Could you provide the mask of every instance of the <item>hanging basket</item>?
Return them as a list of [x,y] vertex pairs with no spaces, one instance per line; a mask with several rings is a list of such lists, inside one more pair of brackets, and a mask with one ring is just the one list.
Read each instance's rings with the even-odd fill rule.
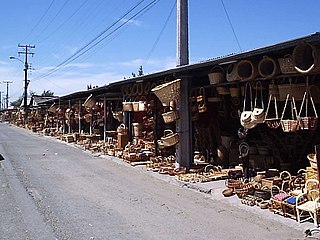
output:
[[304,43],[296,46],[293,51],[293,61],[295,65],[295,68],[298,72],[306,74],[307,73],[311,73],[318,72],[320,69],[320,46],[314,45],[308,43]]
[[210,83],[211,84],[216,84],[220,83],[225,82],[225,73],[222,67],[218,66],[214,66],[210,71],[208,75]]
[[282,58],[278,58],[278,61],[280,68],[282,74],[288,74],[297,73],[297,70],[295,69],[293,59],[291,54],[287,54]]
[[162,113],[162,116],[165,123],[170,123],[174,122],[180,118],[179,111],[177,110],[171,109],[173,110],[167,111],[169,112]]
[[228,65],[226,74],[226,78],[228,82],[239,81],[240,79],[240,78],[237,72],[237,64],[239,63],[232,63]]
[[[274,129],[278,128],[281,124],[281,118],[278,117],[277,101],[276,96],[275,96],[272,94],[270,94],[267,108],[264,123],[270,128]],[[270,117],[269,115],[270,107],[272,101],[274,101],[275,115],[274,117]]]
[[258,72],[257,65],[256,63],[249,60],[241,60],[237,65],[237,73],[239,76],[241,80],[251,80],[257,77],[258,76]]
[[171,130],[166,130],[164,131],[164,135],[165,136],[161,137],[162,144],[163,142],[164,147],[168,147],[176,145],[179,141],[179,138],[178,133],[173,133],[173,131]]
[[84,103],[84,107],[88,108],[92,108],[95,104],[96,103],[94,98],[92,94],[90,94],[90,96],[86,99]]
[[178,101],[180,97],[180,86],[181,80],[179,79],[173,81],[159,85],[152,89],[151,90],[158,98],[162,103],[163,104],[167,105],[171,102],[170,101],[176,100]]
[[261,76],[268,79],[272,78],[280,73],[280,69],[278,63],[273,58],[266,56],[264,56],[262,60],[261,59],[258,65],[258,71]]
[[[298,116],[296,107],[294,97],[291,97],[290,94],[287,94],[287,96],[284,109],[283,110],[281,120],[281,124],[283,132],[294,132],[298,130],[300,125],[299,122],[299,116]],[[284,119],[284,114],[288,104],[289,98],[291,101],[291,110],[292,118],[290,119]]]
[[[315,130],[317,129],[318,121],[318,117],[314,102],[310,92],[309,89],[307,89],[304,94],[303,100],[301,106],[299,113],[300,119],[300,126],[302,130]],[[310,100],[312,104],[314,115],[315,116],[308,116],[308,100]],[[305,107],[305,116],[303,117],[301,117],[302,112],[304,105]]]

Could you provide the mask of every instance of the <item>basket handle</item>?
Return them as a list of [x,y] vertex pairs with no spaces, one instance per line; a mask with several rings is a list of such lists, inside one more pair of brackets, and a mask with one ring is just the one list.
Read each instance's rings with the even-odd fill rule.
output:
[[262,84],[259,80],[256,84],[255,98],[254,107],[255,108],[257,107],[258,95],[258,89],[260,86],[260,94],[261,106],[263,110],[264,108],[263,96],[262,89]]
[[265,120],[266,120],[268,115],[271,102],[272,98],[274,99],[274,103],[275,109],[276,119],[278,119],[278,115],[277,102],[276,97],[272,94],[270,94],[268,104],[267,106]]
[[294,120],[295,116],[294,118],[294,114],[296,115],[296,119],[298,119],[298,116],[296,107],[294,97],[290,96],[290,95],[288,92],[286,99],[284,108],[282,114],[281,119],[282,121],[285,113],[285,109],[286,110],[288,103],[290,97],[291,99],[291,108],[292,120]]
[[247,93],[249,87],[250,95],[250,100],[251,110],[250,108],[251,112],[253,108],[252,97],[252,88],[250,83],[248,81],[245,86],[245,93],[244,98],[243,111],[245,111],[246,107],[246,105]]
[[167,130],[164,130],[164,136],[169,136],[167,135],[173,134],[173,131],[169,129],[165,129]]

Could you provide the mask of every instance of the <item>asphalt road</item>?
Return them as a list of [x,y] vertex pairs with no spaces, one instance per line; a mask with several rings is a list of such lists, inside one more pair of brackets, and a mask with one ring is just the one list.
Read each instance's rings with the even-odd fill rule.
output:
[[95,157],[69,144],[63,143],[52,138],[38,135],[24,129],[0,123],[0,152],[5,158],[0,169],[0,192],[1,196],[0,207],[0,239],[18,240],[23,239],[47,240],[54,239],[74,239],[78,240],[103,239],[140,239],[165,239],[182,240],[195,239],[303,239],[303,232],[277,221],[254,214],[213,199],[208,195],[202,194],[159,179],[136,168],[122,164],[109,158]]

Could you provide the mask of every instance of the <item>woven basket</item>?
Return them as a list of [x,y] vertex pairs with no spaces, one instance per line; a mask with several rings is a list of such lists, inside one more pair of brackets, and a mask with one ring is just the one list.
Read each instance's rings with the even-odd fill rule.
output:
[[[299,130],[300,125],[299,122],[299,116],[298,116],[294,97],[290,96],[290,94],[287,94],[287,96],[284,108],[282,114],[281,120],[281,124],[283,132],[294,132],[298,130]],[[291,112],[292,118],[290,119],[284,119],[284,114],[286,110],[286,108],[288,104],[289,98],[291,101]]]
[[90,94],[90,96],[86,99],[84,103],[84,107],[88,108],[92,108],[95,104],[95,100],[92,94]]
[[239,198],[243,198],[245,196],[249,195],[253,195],[255,191],[255,190],[254,186],[250,183],[245,183],[239,188],[235,188],[235,190],[234,191]]
[[127,101],[122,102],[123,106],[123,111],[133,111],[133,105],[131,101],[129,100],[125,100]]
[[174,122],[180,118],[179,111],[177,110],[173,110],[163,113],[162,114],[163,119],[165,123],[170,123]]
[[230,179],[226,180],[225,184],[227,188],[231,188],[232,189],[236,188],[240,188],[240,187],[242,184],[241,180],[237,180]]
[[311,153],[307,155],[308,161],[309,159],[310,165],[311,167],[316,170],[318,169],[317,164],[316,154],[312,153]]
[[272,78],[280,73],[280,68],[278,64],[273,58],[266,56],[264,56],[259,62],[258,67],[258,71],[261,76],[268,79]]
[[232,63],[230,64],[229,64],[227,69],[226,78],[228,82],[239,81],[240,79],[240,78],[237,72],[237,64],[239,63]]
[[164,147],[168,147],[176,145],[179,141],[179,138],[178,133],[173,133],[173,131],[171,130],[166,130],[164,131],[164,135],[165,136],[161,137],[162,144],[163,142]]
[[173,81],[159,85],[152,89],[151,90],[158,98],[162,103],[163,104],[167,105],[171,102],[170,101],[176,100],[178,101],[180,97],[180,84],[181,80],[179,79]]
[[56,112],[57,108],[57,107],[54,102],[49,108],[48,111],[54,113]]
[[210,83],[211,84],[215,84],[225,82],[225,74],[223,68],[219,66],[214,66],[210,71],[208,75]]
[[293,51],[292,58],[293,56],[293,61],[295,65],[295,68],[298,72],[303,73],[311,73],[318,72],[320,69],[320,46],[314,45],[308,43],[304,43],[296,46]]
[[256,63],[249,60],[241,60],[237,65],[237,73],[239,76],[241,80],[251,80],[257,77],[258,76],[258,72],[257,65]]
[[288,74],[297,73],[297,70],[295,69],[293,59],[291,54],[287,54],[282,58],[278,58],[278,61],[280,68],[282,74]]
[[[300,119],[299,118],[300,124],[300,126],[302,130],[315,130],[317,129],[318,121],[318,116],[317,112],[313,99],[309,90],[307,90],[304,95],[303,99],[299,113]],[[308,116],[308,102],[310,99],[312,106],[314,114],[314,116]],[[301,117],[303,108],[304,110],[305,108],[305,116]]]
[[228,188],[229,189],[224,189],[222,192],[223,196],[225,197],[229,197],[234,195],[234,193],[232,189]]

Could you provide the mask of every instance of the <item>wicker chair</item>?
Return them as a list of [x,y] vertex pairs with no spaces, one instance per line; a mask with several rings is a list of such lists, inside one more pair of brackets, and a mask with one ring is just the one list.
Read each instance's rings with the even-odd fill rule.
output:
[[301,216],[306,213],[310,216],[306,219],[312,219],[316,227],[317,225],[318,227],[318,222],[320,210],[319,193],[318,187],[319,183],[317,180],[311,179],[306,182],[305,188],[305,192],[299,195],[296,200],[297,221],[300,223],[301,221]]

